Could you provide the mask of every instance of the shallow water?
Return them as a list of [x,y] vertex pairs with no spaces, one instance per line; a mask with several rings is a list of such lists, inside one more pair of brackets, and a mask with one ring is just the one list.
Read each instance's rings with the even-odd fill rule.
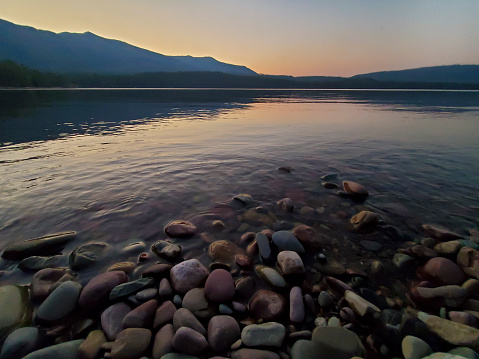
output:
[[[157,240],[166,238],[162,229],[172,219],[190,219],[218,239],[238,240],[245,209],[230,201],[235,194],[247,193],[270,213],[270,218],[313,225],[330,237],[357,241],[363,238],[346,231],[347,220],[361,209],[358,205],[321,186],[321,176],[331,172],[339,173],[338,184],[343,180],[357,181],[367,187],[371,195],[363,205],[378,212],[390,223],[412,238],[422,236],[421,223],[436,223],[467,236],[469,229],[477,229],[479,224],[478,182],[479,174],[479,92],[438,91],[164,90],[31,90],[27,91],[0,91],[0,250],[15,242],[65,230],[78,230],[78,240],[64,249],[66,254],[82,243],[103,240],[112,246],[107,258],[102,259],[102,268],[118,261],[137,258],[120,252],[128,244],[142,239],[149,246]],[[206,261],[207,244],[198,237],[182,243],[185,257],[197,256]],[[295,214],[290,215],[279,212],[273,204],[286,196],[296,202]],[[13,269],[0,279],[4,282],[28,280],[28,276]],[[227,230],[218,233],[209,228],[207,221],[223,219]],[[268,226],[250,223],[247,230],[256,232]],[[304,205],[315,209],[314,214],[304,215],[299,212]],[[289,174],[276,171],[279,166],[290,166],[295,169]],[[0,269],[7,270],[15,267],[14,263],[2,260]]]

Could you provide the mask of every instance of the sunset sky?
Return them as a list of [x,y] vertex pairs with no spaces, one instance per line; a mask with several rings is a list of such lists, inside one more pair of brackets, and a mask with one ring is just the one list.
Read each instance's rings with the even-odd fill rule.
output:
[[211,56],[221,61],[246,66],[259,73],[267,74],[348,76],[368,72],[452,64],[479,64],[479,0],[298,0],[66,0],[0,0],[0,18],[19,24],[57,32],[81,32],[90,31],[100,36],[124,41],[134,45],[167,55]]

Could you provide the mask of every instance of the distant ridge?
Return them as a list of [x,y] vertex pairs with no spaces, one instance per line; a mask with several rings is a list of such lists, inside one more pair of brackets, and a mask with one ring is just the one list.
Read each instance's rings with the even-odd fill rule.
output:
[[414,83],[418,82],[427,83],[479,83],[479,65],[446,65],[444,66],[424,67],[420,68],[392,71],[385,71],[362,74],[351,77],[353,79],[370,79],[378,81],[399,82],[410,82]]
[[211,57],[173,56],[167,56],[137,47],[121,41],[108,39],[96,35],[90,32],[81,33],[56,33],[19,25],[0,19],[0,60],[10,60],[35,70],[59,73],[94,73],[127,74],[150,72],[165,72],[206,71],[221,72],[238,75],[258,75],[247,67],[229,64],[218,61]]

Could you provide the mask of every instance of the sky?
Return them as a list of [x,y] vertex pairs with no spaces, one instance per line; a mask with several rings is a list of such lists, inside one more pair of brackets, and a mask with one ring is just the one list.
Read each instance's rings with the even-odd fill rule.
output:
[[220,61],[246,66],[259,73],[266,74],[304,76],[314,75],[335,76],[349,76],[369,72],[454,64],[479,64],[479,0],[236,0],[0,0],[0,18],[18,24],[56,32],[92,32],[103,37],[124,41],[136,46],[167,55],[211,56]]

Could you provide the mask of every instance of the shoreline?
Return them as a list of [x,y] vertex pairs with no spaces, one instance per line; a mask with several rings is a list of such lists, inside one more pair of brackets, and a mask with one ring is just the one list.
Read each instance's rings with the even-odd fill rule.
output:
[[[0,303],[13,309],[0,317],[2,340],[9,335],[1,350],[13,353],[22,347],[28,349],[28,359],[49,355],[53,358],[75,358],[79,351],[82,358],[163,358],[180,358],[167,353],[178,352],[195,357],[206,358],[230,354],[232,358],[301,358],[332,357],[392,358],[396,357],[423,358],[434,352],[451,352],[451,358],[474,357],[479,349],[479,250],[479,233],[470,233],[470,239],[435,225],[423,224],[422,237],[412,238],[387,223],[387,219],[369,209],[367,205],[368,191],[363,185],[345,180],[342,189],[335,194],[355,207],[357,214],[348,219],[349,230],[357,235],[353,241],[342,241],[324,231],[319,223],[311,225],[283,220],[272,223],[269,213],[287,217],[290,213],[307,219],[309,209],[298,209],[290,198],[284,198],[261,208],[248,194],[237,195],[214,215],[171,222],[164,230],[168,240],[140,241],[125,248],[125,256],[136,256],[136,261],[120,262],[90,278],[82,277],[82,273],[93,267],[100,253],[109,250],[100,243],[87,243],[76,248],[69,256],[69,268],[52,268],[55,258],[48,265],[28,258],[58,253],[77,236],[73,231],[11,245],[1,256],[14,266],[21,264],[33,273],[31,287],[0,286]],[[208,248],[207,252],[183,251],[182,246],[197,240]],[[340,190],[334,173],[323,177],[325,188]],[[240,212],[241,224],[238,228],[228,228],[228,217]],[[259,232],[248,232],[248,223],[261,223],[265,229]],[[209,231],[201,233],[199,219],[208,222]],[[224,233],[231,240],[215,240],[215,233]],[[283,166],[278,172],[288,174],[292,169]]]

